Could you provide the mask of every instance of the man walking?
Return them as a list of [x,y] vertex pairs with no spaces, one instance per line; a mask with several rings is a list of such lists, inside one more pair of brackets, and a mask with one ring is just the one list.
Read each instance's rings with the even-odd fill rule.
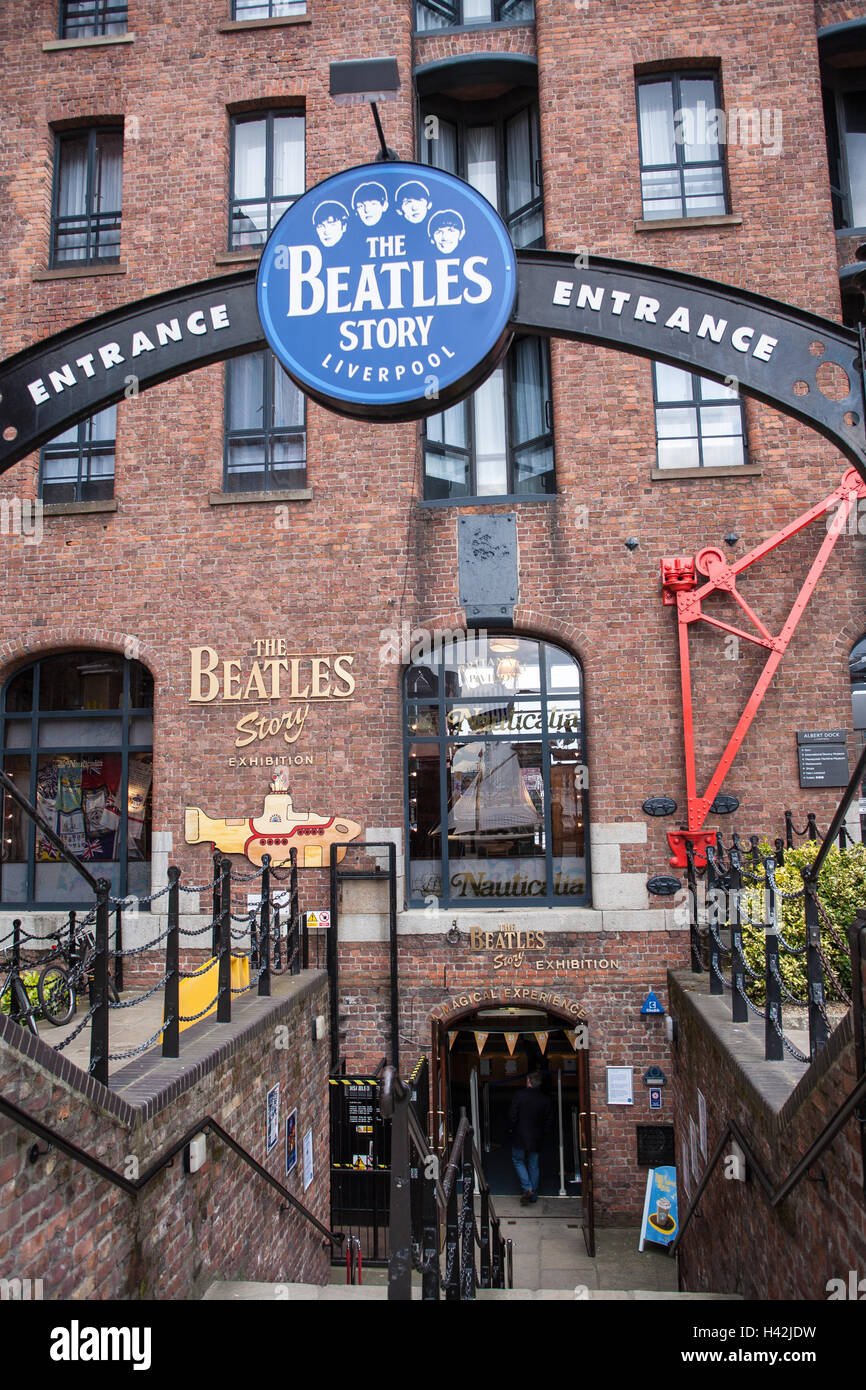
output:
[[544,1139],[552,1126],[553,1110],[551,1100],[541,1092],[542,1076],[541,1072],[533,1072],[527,1076],[525,1089],[516,1094],[511,1105],[509,1115],[509,1135],[512,1140],[512,1159],[522,1190],[521,1205],[527,1205],[537,1200],[539,1176],[540,1154]]

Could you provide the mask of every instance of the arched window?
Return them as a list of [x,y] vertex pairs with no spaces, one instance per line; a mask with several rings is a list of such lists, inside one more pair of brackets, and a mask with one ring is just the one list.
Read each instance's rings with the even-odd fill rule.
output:
[[[138,662],[105,652],[81,651],[43,658],[13,675],[3,687],[0,709],[4,770],[75,855],[86,861],[94,876],[109,878],[114,896],[145,895],[150,891],[153,680],[146,668]],[[10,797],[2,797],[3,849],[0,870],[0,900],[4,907],[35,906],[65,909],[90,900],[83,880]]]
[[588,904],[587,822],[588,808],[581,669],[575,659],[555,646],[523,637],[470,633],[416,659],[405,674],[406,791],[409,901],[420,906],[434,896],[444,906]]

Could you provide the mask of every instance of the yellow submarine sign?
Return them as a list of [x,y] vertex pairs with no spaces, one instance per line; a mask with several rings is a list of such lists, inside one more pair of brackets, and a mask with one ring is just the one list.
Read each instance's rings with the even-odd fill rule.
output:
[[[188,702],[197,705],[232,704],[251,704],[256,707],[243,714],[236,724],[235,748],[241,749],[269,737],[281,735],[287,744],[294,744],[301,735],[312,702],[352,699],[355,688],[355,678],[351,670],[355,656],[345,653],[318,655],[289,653],[284,638],[260,638],[252,642],[253,660],[222,656],[216,647],[205,645],[190,648],[190,682]],[[289,706],[276,713],[266,706],[278,702]]]
[[[334,843],[356,839],[361,830],[361,824],[340,815],[324,816],[311,812],[295,811],[289,789],[287,770],[279,767],[271,780],[269,793],[265,796],[262,815],[229,819],[213,819],[197,807],[187,807],[185,813],[185,839],[190,845],[208,842],[226,854],[244,854],[254,865],[261,866],[264,854],[269,854],[274,867],[289,862],[292,848],[297,850],[298,867],[324,867],[330,863],[330,846]],[[338,863],[345,856],[345,848],[337,851]]]

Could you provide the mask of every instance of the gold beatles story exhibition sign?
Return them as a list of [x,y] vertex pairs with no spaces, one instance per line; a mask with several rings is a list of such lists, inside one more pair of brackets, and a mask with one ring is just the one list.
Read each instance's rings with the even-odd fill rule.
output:
[[[356,683],[351,668],[356,657],[349,653],[305,654],[289,652],[284,637],[255,638],[247,657],[227,656],[212,645],[190,647],[190,678],[188,703],[201,706],[244,705],[254,706],[236,721],[235,749],[243,749],[280,735],[285,743],[293,746],[303,731],[312,703],[353,699]],[[313,763],[312,755],[247,756],[229,759],[230,766],[271,766],[283,763]],[[275,711],[266,707],[281,703],[285,708]]]

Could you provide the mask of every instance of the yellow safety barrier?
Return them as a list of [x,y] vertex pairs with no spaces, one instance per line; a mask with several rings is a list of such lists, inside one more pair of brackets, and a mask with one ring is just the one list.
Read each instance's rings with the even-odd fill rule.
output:
[[[193,978],[179,980],[179,1016],[198,1022],[202,1020],[194,1016],[200,1014],[202,1019],[216,1012],[216,999],[218,988],[218,959],[214,958]],[[245,955],[231,955],[231,989],[236,990],[247,990],[250,986],[250,974],[249,957]],[[191,1026],[193,1022],[181,1022],[178,1028],[181,1032]],[[212,1006],[202,1013],[209,1000],[213,1000]]]

